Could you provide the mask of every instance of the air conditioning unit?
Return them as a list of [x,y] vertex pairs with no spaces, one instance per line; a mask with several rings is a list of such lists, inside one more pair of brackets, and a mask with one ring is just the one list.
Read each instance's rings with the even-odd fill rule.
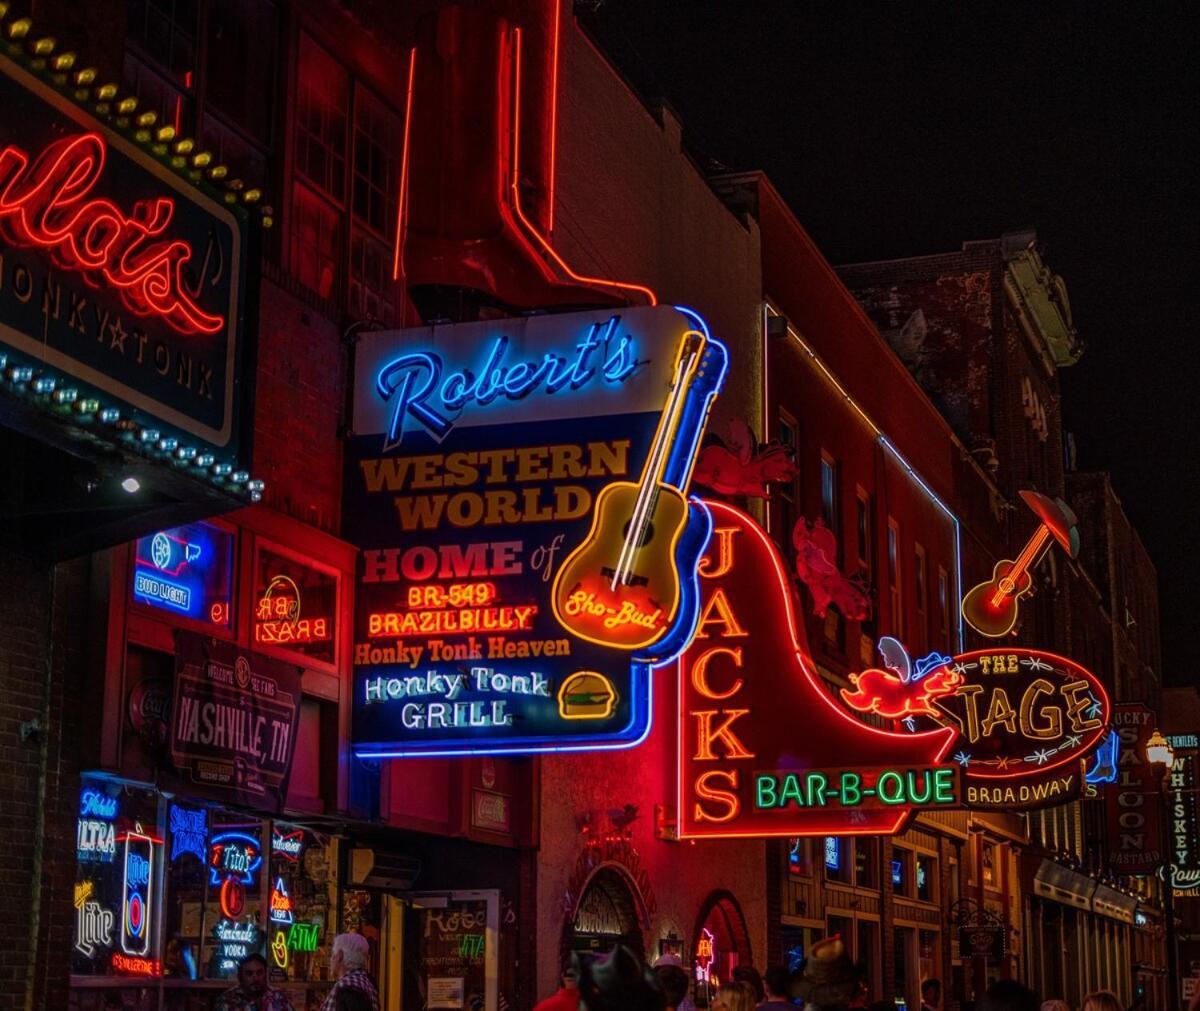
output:
[[350,853],[350,880],[355,885],[379,887],[394,890],[410,890],[418,877],[421,869],[420,861],[408,856],[355,847]]

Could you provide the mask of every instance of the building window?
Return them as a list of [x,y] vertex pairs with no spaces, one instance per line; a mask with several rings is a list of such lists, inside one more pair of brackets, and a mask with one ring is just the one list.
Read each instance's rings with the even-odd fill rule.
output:
[[887,535],[887,561],[890,611],[889,609],[890,633],[899,637],[903,635],[902,620],[902,593],[900,581],[900,560],[899,553],[900,531],[899,522],[889,516]]
[[347,71],[323,49],[308,36],[302,34],[300,39],[298,77],[296,93],[295,157],[297,171],[313,186],[317,188],[327,197],[340,204],[344,199],[347,151],[347,111],[349,107],[350,78]]
[[347,70],[307,35],[300,36],[295,143],[296,178],[293,184],[293,220],[291,224],[291,268],[294,276],[323,299],[346,300],[348,310],[353,316],[373,318],[387,324],[395,322],[396,286],[392,277],[392,241],[395,229],[402,136],[402,119],[364,85],[352,80]]
[[999,876],[997,862],[998,847],[994,844],[984,840],[981,850],[981,872],[982,882],[985,888],[995,890],[999,889]]
[[811,839],[804,837],[796,837],[788,840],[788,873],[794,876],[811,877],[813,872],[812,847]]
[[867,638],[872,649],[876,638],[875,608],[878,597],[874,561],[874,503],[869,493],[860,487],[856,494],[856,548],[859,574],[868,588],[870,599],[870,611],[867,617],[860,622],[860,634]]
[[938,573],[938,590],[939,640],[940,647],[947,650],[952,648],[950,637],[950,630],[949,589],[948,574],[944,567],[939,566]]
[[827,880],[838,881],[849,883],[851,879],[851,872],[848,840],[843,837],[825,837],[824,852],[825,875]]
[[822,517],[825,525],[834,533],[838,548],[837,565],[842,566],[842,539],[840,535],[840,510],[839,465],[828,453],[821,451],[821,495]]
[[907,896],[911,895],[912,863],[912,852],[898,847],[893,847],[890,869],[890,882],[893,892],[898,895]]
[[928,902],[935,902],[937,893],[937,859],[931,856],[918,854],[915,859],[915,874],[916,896],[920,900]]
[[135,604],[195,625],[202,631],[228,634],[233,631],[236,537],[234,532],[211,523],[201,521],[147,534],[135,542],[131,590]]
[[279,10],[268,0],[129,0],[124,75],[126,88],[139,99],[139,110],[156,112],[160,124],[173,126],[177,135],[195,138],[201,150],[211,154],[214,164],[226,165],[231,178],[241,178],[248,186],[261,186],[268,177],[268,154],[272,140]]
[[128,36],[149,56],[180,83],[195,70],[199,14],[199,0],[130,0],[128,12]]
[[925,649],[928,644],[926,560],[926,553],[922,544],[916,543],[914,547],[914,587],[916,620],[915,639],[921,649]]
[[[794,546],[792,542],[792,533],[797,517],[797,480],[779,484],[776,495],[778,524],[773,531],[775,540],[790,559],[794,553]],[[778,420],[778,437],[780,444],[789,450],[794,460],[797,458],[798,442],[798,427],[794,419],[782,412]]]
[[863,836],[854,841],[855,861],[855,885],[866,888],[878,888],[878,882],[879,844],[877,839]]

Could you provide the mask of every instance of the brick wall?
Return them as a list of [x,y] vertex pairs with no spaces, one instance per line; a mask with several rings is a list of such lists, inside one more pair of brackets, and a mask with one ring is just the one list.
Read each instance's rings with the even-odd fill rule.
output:
[[339,524],[342,474],[342,446],[337,424],[343,413],[349,357],[337,327],[329,319],[277,284],[263,280],[255,413],[254,475],[266,481],[265,504],[326,531],[337,533]]
[[[81,689],[80,663],[87,618],[87,563],[85,559],[51,568],[5,551],[0,557],[0,653],[0,809],[0,885],[5,901],[0,904],[0,1011],[24,1007],[31,986],[33,1008],[65,1008],[72,929],[72,891],[75,874],[74,820],[80,764],[79,743],[83,713],[77,703]],[[22,741],[21,727],[36,719],[43,730]],[[33,942],[39,951],[35,974],[28,973]],[[38,846],[39,819],[44,833]]]

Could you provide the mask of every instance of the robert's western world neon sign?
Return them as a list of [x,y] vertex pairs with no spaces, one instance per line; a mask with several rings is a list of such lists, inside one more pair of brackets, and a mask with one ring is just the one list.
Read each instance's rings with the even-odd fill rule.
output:
[[644,738],[650,724],[650,666],[678,653],[691,636],[697,613],[696,563],[712,528],[707,508],[687,494],[698,443],[728,365],[725,348],[691,310],[659,307],[608,313],[583,313],[369,335],[357,347],[354,424],[346,487],[346,532],[363,547],[356,614],[354,748],[363,756],[626,747]]
[[374,382],[379,397],[391,406],[384,448],[384,453],[402,443],[406,430],[416,425],[439,439],[444,438],[464,411],[486,408],[498,401],[520,401],[532,395],[570,394],[590,384],[619,386],[634,373],[638,365],[636,345],[632,336],[619,330],[620,316],[611,316],[607,321],[590,323],[578,345],[564,353],[549,351],[536,358],[513,359],[508,336],[501,334],[490,341],[477,366],[447,369],[443,355],[433,351],[414,351],[398,356],[381,367]]

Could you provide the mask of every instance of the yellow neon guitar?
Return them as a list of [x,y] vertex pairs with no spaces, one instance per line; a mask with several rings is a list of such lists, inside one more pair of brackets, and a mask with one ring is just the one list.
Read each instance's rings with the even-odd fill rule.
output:
[[551,599],[557,620],[569,631],[592,642],[623,649],[641,649],[654,643],[669,631],[680,604],[681,588],[675,557],[676,546],[687,525],[689,509],[684,490],[664,482],[664,473],[690,385],[701,360],[707,340],[701,332],[688,330],[681,343],[671,388],[639,482],[612,482],[598,494],[592,526],[586,539],[565,559],[556,576]]

